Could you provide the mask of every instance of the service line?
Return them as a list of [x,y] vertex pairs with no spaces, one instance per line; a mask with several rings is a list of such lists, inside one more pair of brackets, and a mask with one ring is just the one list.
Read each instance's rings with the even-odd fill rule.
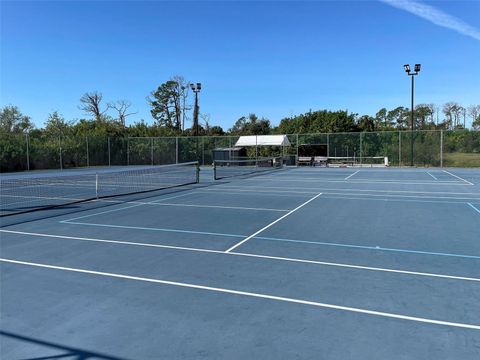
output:
[[236,244],[225,251],[226,252],[228,253],[254,237],[270,227],[298,210],[312,201],[319,197],[323,193],[319,193],[313,197],[287,213],[264,227]]

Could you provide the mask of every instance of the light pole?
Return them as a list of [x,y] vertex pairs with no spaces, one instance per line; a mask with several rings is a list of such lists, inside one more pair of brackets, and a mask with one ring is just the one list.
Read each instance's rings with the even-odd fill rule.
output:
[[195,136],[199,136],[199,129],[198,118],[199,114],[198,97],[198,93],[200,92],[201,88],[201,83],[196,83],[196,85],[192,83],[190,85],[191,90],[195,93],[195,101],[193,118],[194,124],[193,122]]
[[407,75],[411,76],[411,120],[411,145],[410,143],[411,150],[410,148],[411,156],[411,165],[413,168],[414,164],[413,152],[414,138],[413,140],[414,132],[414,76],[418,75],[419,71],[420,73],[421,64],[415,64],[414,68],[414,72],[411,72],[410,65],[405,63],[404,67],[405,71],[406,71]]
[[194,92],[195,96],[194,115],[193,114],[194,120],[193,118],[194,122],[193,124],[194,128],[194,132],[196,139],[196,153],[197,161],[200,161],[199,150],[199,142],[198,138],[199,132],[199,125],[198,118],[199,114],[198,97],[198,93],[200,92],[201,88],[201,83],[196,83],[196,85],[192,83],[190,85],[191,90]]

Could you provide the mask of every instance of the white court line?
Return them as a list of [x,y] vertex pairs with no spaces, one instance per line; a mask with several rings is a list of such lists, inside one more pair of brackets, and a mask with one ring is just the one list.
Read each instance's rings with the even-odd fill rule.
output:
[[359,172],[361,171],[359,170],[357,170],[357,171],[353,173],[346,177],[345,178],[344,180],[347,180],[358,173]]
[[244,243],[262,232],[275,224],[293,213],[309,203],[319,197],[323,193],[320,193],[315,196],[298,206],[294,209],[291,210],[286,214],[274,221],[264,227],[233,246],[226,250],[227,253],[231,251]]
[[230,209],[236,210],[240,210],[263,211],[286,212],[290,211],[290,209],[283,209],[265,208],[243,207],[230,206],[212,205],[187,204],[173,203],[163,203],[153,202],[147,203],[149,202],[145,203],[141,203],[146,205],[169,206],[188,207],[207,208]]
[[469,203],[467,204],[477,212],[480,214],[480,209],[476,208],[473,204]]
[[[343,193],[339,193],[324,191],[323,194],[332,194],[352,196],[361,196],[368,197],[366,196],[377,197],[387,197],[402,198],[425,199],[437,199],[468,200],[472,201],[471,197],[462,198],[464,197],[451,197],[447,196],[443,197],[435,196],[422,196],[408,195],[386,194],[365,194]],[[236,188],[233,192],[226,190],[215,189],[215,191],[219,192],[224,192],[227,194],[235,194],[235,192],[240,192],[263,193],[269,193],[274,194],[278,192],[287,192],[303,194],[313,194],[317,192],[313,191],[298,191],[262,190],[244,190],[240,188]],[[202,189],[202,191],[214,191],[209,189]],[[477,200],[476,198],[472,200]]]
[[[462,192],[428,191],[400,190],[391,190],[369,189],[361,189],[337,188],[315,187],[302,187],[303,190],[314,190],[311,192],[317,192],[326,190],[341,191],[348,191],[371,192],[380,192],[395,193],[399,193],[438,194],[466,195],[473,195],[480,196],[480,192]],[[254,186],[256,185],[240,186],[242,187],[236,186],[222,185],[222,189],[224,188],[239,189],[250,189],[248,188],[257,189],[265,189],[265,186]],[[280,189],[287,190],[292,189],[292,187],[278,186],[269,186],[269,189]]]
[[433,179],[437,180],[439,179],[434,176],[434,175],[427,171],[427,175],[428,173]]
[[453,322],[398,314],[345,306],[285,297],[230,289],[200,285],[196,284],[149,278],[113,273],[96,271],[83,269],[28,262],[10,259],[0,258],[1,261],[6,263],[66,271],[115,278],[167,285],[207,291],[235,295],[285,302],[331,309],[342,311],[403,320],[424,323],[467,329],[480,330],[480,325]]
[[442,171],[456,178],[461,180],[466,183],[470,185],[475,185],[469,181],[466,180],[446,170],[444,170]]
[[456,181],[437,181],[421,182],[422,180],[360,180],[351,180],[353,181],[339,180],[313,179],[312,180],[304,179],[289,179],[269,178],[263,177],[260,179],[253,178],[249,179],[242,179],[242,181],[256,181],[273,180],[279,182],[314,182],[319,183],[323,182],[330,183],[337,183],[360,184],[378,184],[401,185],[433,185],[438,186],[442,185],[455,186],[460,186],[475,185],[467,182],[463,183]]
[[359,270],[393,273],[407,275],[438,278],[454,280],[480,282],[480,278],[466,277],[432,273],[373,267],[341,263],[336,263],[312,260],[264,255],[238,252],[231,252],[227,253],[222,250],[216,250],[176,246],[126,241],[91,238],[69,236],[48,234],[24,232],[18,231],[0,229],[0,232],[22,235],[53,238],[74,240],[90,242],[113,244],[127,246],[133,246],[159,248],[174,250],[216,254],[234,256],[248,257],[271,260],[292,262],[297,263],[344,268]]

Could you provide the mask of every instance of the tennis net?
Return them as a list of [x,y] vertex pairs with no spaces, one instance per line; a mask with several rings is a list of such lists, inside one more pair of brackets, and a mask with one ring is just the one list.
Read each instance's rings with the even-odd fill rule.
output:
[[266,172],[281,169],[283,166],[283,157],[270,157],[266,158],[243,160],[215,160],[213,164],[214,168],[214,179],[217,180],[225,178],[241,176]]
[[328,157],[327,162],[328,166],[335,167],[388,167],[389,165],[388,157],[378,156],[372,157]]
[[98,173],[81,173],[66,175],[46,175],[34,177],[27,176],[18,178],[0,177],[0,217],[28,212],[97,199],[152,191],[193,184],[199,182],[199,169],[198,162],[190,162],[177,164],[156,166],[122,170],[108,170]]

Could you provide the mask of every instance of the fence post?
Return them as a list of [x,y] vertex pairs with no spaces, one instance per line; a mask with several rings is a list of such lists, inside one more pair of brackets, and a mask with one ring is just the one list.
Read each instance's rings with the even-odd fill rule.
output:
[[26,143],[26,150],[27,166],[27,171],[31,170],[30,169],[30,164],[29,147],[29,137],[28,132],[26,135],[25,133]]
[[360,139],[359,138],[360,145],[359,151],[360,163],[360,168],[362,165],[362,132],[360,132],[360,137],[359,135]]
[[329,156],[329,133],[327,133],[327,159]]
[[130,156],[129,149],[130,151],[129,144],[129,139],[131,138],[127,137],[127,166],[131,165],[130,164]]
[[175,157],[175,161],[177,165],[179,161],[179,152],[178,139],[178,135],[176,138],[176,144]]
[[89,149],[88,136],[86,136],[86,159],[87,167],[89,167]]
[[440,136],[440,167],[444,168],[443,167],[443,129],[441,129]]
[[154,163],[154,153],[153,138],[150,138],[151,142],[151,164],[153,167]]
[[204,158],[204,148],[205,138],[206,137],[202,136],[202,165],[205,165]]
[[59,158],[60,166],[60,170],[63,170],[63,161],[62,152],[61,137],[59,137]]
[[111,164],[111,150],[110,137],[107,137],[108,149],[108,165],[110,168]]
[[401,131],[399,131],[399,165],[401,168]]
[[298,166],[298,157],[299,141],[299,136],[297,132],[296,137],[296,166]]

